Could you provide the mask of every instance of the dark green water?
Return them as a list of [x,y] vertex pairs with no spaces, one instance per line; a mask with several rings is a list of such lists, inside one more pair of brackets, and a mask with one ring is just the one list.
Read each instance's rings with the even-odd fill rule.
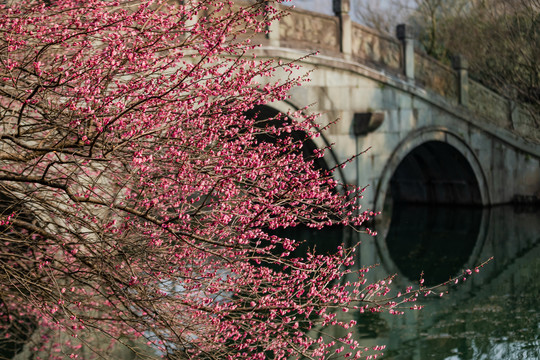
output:
[[[364,265],[381,264],[369,273],[371,280],[379,279],[395,272],[398,276],[393,285],[400,289],[417,283],[420,273],[424,271],[426,284],[439,283],[493,256],[493,260],[478,273],[459,285],[443,288],[450,293],[442,297],[422,299],[423,311],[409,311],[404,315],[373,314],[365,315],[346,313],[339,316],[352,316],[359,322],[353,336],[367,346],[386,344],[384,360],[423,360],[430,359],[453,360],[540,360],[540,209],[504,206],[487,209],[446,207],[403,206],[394,208],[391,215],[378,221],[376,229],[379,233],[376,237],[360,236],[334,230],[313,235],[318,248],[331,248],[331,244],[361,240],[357,262]],[[310,234],[298,234],[305,239]],[[333,335],[344,335],[337,330]]]
[[465,268],[469,268],[492,256],[493,260],[477,275],[470,278],[463,284],[451,289],[449,296],[424,301],[425,309],[412,316],[407,314],[405,319],[390,319],[387,331],[379,336],[389,339],[385,359],[406,360],[410,359],[479,360],[540,359],[540,210],[505,206],[488,209],[410,207],[394,209],[384,243],[388,247],[390,258],[405,277],[411,278],[422,269],[426,274],[426,282],[435,283],[446,280],[450,274],[456,274]]

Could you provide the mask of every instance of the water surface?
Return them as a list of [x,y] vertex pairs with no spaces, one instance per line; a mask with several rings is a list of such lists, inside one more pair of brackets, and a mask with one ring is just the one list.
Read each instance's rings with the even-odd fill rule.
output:
[[[358,322],[353,336],[367,346],[387,344],[383,359],[391,360],[532,360],[540,358],[540,209],[506,206],[487,208],[408,206],[396,206],[386,218],[381,218],[375,226],[380,235],[371,237],[334,229],[326,232],[297,234],[299,238],[309,238],[320,249],[329,249],[343,242],[348,243],[361,240],[357,263],[363,265],[380,264],[369,273],[370,280],[381,279],[390,274],[398,274],[394,286],[402,289],[410,285],[416,285],[422,271],[427,285],[440,283],[490,258],[495,257],[482,271],[456,286],[446,286],[440,290],[449,292],[446,296],[421,299],[424,310],[407,312],[403,315],[343,313],[338,315],[344,320],[353,316]],[[333,335],[344,336],[340,329],[336,329]]]

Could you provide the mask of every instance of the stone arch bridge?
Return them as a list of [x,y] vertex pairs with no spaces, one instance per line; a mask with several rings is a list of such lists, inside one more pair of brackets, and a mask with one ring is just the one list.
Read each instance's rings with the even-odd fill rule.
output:
[[[300,60],[305,70],[310,70],[310,82],[292,90],[288,101],[269,105],[272,111],[288,112],[312,104],[308,111],[323,114],[320,121],[324,124],[340,118],[318,139],[317,147],[333,143],[332,151],[326,153],[325,160],[331,167],[366,149],[371,148],[336,175],[345,183],[362,186],[369,185],[363,201],[364,207],[381,211],[386,198],[423,203],[489,205],[513,202],[537,202],[540,197],[540,135],[539,116],[520,104],[468,78],[466,59],[457,57],[450,67],[414,50],[414,41],[407,26],[398,26],[395,39],[350,21],[347,0],[334,3],[336,15],[332,16],[292,8],[289,15],[271,24],[269,34],[256,40],[260,42],[259,56]],[[314,51],[318,54],[305,58],[301,57]]]

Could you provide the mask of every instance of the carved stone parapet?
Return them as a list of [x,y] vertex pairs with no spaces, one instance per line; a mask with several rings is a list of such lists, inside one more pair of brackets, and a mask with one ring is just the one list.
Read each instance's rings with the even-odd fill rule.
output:
[[280,46],[321,51],[339,51],[340,47],[340,38],[339,19],[334,16],[319,14],[307,13],[291,9],[288,16],[281,18],[279,22],[279,28]]

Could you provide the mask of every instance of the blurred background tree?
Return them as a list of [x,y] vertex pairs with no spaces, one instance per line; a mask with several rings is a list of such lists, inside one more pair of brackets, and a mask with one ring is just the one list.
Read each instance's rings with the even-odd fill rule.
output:
[[476,80],[514,100],[530,104],[533,115],[538,119],[540,105],[540,0],[391,0],[384,2],[369,0],[356,0],[353,5],[353,18],[367,26],[392,35],[396,24],[406,22],[412,25],[416,32],[419,49],[449,65],[452,57],[459,54],[464,56],[469,62],[469,75]]

